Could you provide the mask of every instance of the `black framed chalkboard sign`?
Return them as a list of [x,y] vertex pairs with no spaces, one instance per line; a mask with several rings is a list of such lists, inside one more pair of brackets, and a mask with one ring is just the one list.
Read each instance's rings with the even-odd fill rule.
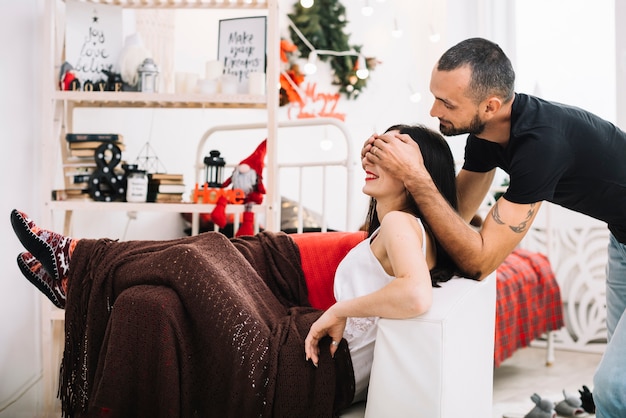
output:
[[263,16],[225,19],[219,20],[218,51],[218,59],[223,65],[223,73],[236,76],[238,85],[238,93],[248,93],[248,74],[255,72],[265,73],[266,65],[266,51],[267,17]]

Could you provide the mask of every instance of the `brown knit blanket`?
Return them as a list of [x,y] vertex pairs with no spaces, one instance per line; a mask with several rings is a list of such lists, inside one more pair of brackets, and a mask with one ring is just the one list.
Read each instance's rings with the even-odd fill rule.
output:
[[322,313],[310,307],[297,246],[287,234],[263,232],[253,237],[229,239],[221,234],[213,232],[170,241],[144,241],[80,240],[72,256],[66,313],[66,343],[61,369],[60,393],[64,416],[152,417],[332,417],[352,402],[354,380],[349,352],[343,340],[333,360],[328,353],[329,339],[322,340],[319,368],[305,361],[303,341],[311,325]]

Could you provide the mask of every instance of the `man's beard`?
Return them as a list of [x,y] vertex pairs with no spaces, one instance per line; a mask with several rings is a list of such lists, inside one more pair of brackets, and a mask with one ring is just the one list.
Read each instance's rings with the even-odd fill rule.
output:
[[476,114],[468,126],[464,127],[457,128],[453,126],[448,127],[441,124],[439,128],[441,133],[446,136],[454,136],[468,133],[471,134],[478,135],[484,131],[485,125],[480,119],[478,115]]

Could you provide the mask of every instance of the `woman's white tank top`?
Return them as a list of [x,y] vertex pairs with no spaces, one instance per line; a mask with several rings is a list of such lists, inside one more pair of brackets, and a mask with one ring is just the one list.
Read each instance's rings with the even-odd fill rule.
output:
[[[338,266],[334,281],[334,296],[337,301],[347,300],[375,292],[390,283],[395,277],[387,274],[380,263],[371,250],[371,241],[378,234],[379,228],[371,236],[355,246],[344,258]],[[371,370],[378,317],[349,317],[347,321],[344,336],[348,343],[351,355],[355,376],[356,389],[354,401],[365,400]],[[418,221],[422,227],[422,248],[424,256],[426,255],[426,234],[420,219]]]

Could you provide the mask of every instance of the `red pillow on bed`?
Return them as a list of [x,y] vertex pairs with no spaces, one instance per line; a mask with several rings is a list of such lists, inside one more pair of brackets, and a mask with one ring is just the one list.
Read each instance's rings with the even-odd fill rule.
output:
[[366,232],[360,231],[358,232],[311,232],[291,235],[300,250],[302,266],[306,281],[310,302],[313,307],[320,309],[326,309],[336,302],[333,291],[334,275],[338,264],[351,249],[366,237]]

